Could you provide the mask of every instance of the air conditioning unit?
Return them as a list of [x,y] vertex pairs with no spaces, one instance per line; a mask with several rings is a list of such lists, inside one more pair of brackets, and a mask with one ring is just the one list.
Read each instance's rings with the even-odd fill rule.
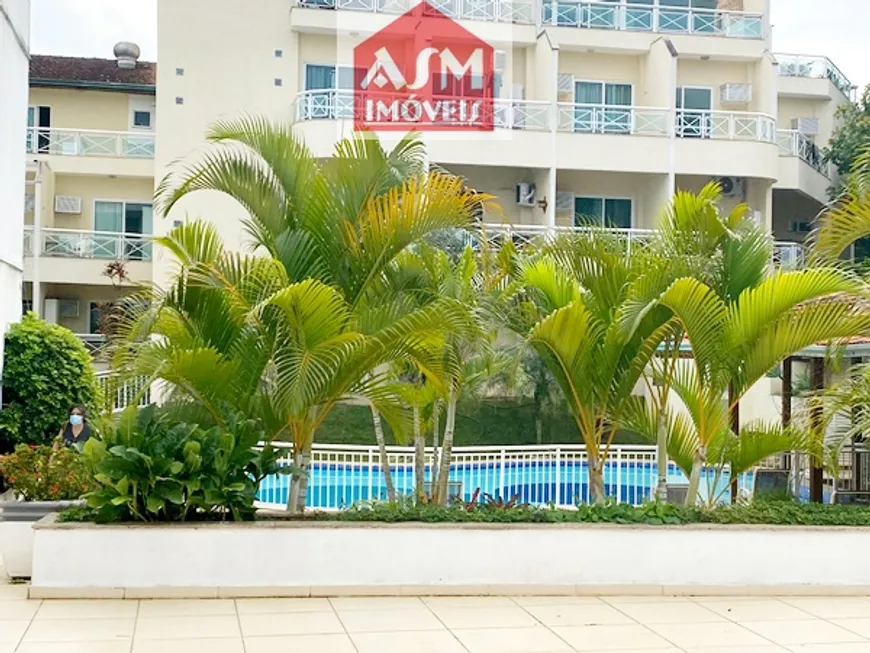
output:
[[725,105],[744,105],[750,103],[752,99],[752,85],[747,83],[727,83],[720,86],[720,104]]
[[75,318],[79,317],[79,300],[61,299],[58,302],[58,309],[59,317],[66,318]]
[[35,209],[35,194],[25,194],[24,211],[26,213],[33,213]]
[[536,202],[536,188],[534,184],[528,183],[518,183],[516,186],[516,201],[517,205],[527,207],[534,207]]
[[744,197],[745,180],[737,177],[721,177],[716,180],[719,184],[721,188],[723,197]]
[[560,95],[571,95],[573,100],[575,83],[573,74],[568,73],[559,73],[557,80],[557,90]]
[[555,208],[557,212],[569,212],[573,215],[575,208],[575,196],[573,192],[557,191],[555,201]]
[[802,134],[809,136],[819,135],[820,131],[820,122],[818,118],[797,118],[792,120],[792,128]]
[[507,55],[506,51],[496,50],[494,53],[494,71],[499,74],[503,73],[506,69],[507,65]]
[[55,213],[66,214],[81,214],[82,210],[82,198],[73,196],[59,196],[61,195],[55,197]]

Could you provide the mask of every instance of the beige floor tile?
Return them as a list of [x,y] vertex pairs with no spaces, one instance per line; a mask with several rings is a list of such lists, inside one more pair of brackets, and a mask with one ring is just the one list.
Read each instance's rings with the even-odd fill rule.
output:
[[432,610],[448,629],[467,628],[494,628],[509,627],[514,628],[533,627],[540,624],[533,616],[518,606],[483,608],[439,607],[432,606]]
[[51,619],[78,619],[101,618],[105,619],[122,618],[135,618],[137,615],[138,601],[112,600],[44,600],[36,615],[36,620]]
[[[244,639],[246,653],[274,653],[278,652],[297,653],[358,653],[347,634],[325,634],[318,635],[279,636],[267,637],[248,637]],[[404,653],[411,653],[410,649]]]
[[364,611],[381,610],[412,609],[418,609],[426,607],[419,597],[339,597],[329,599],[333,608],[337,611],[366,610]]
[[699,604],[729,620],[737,622],[814,619],[811,614],[791,605],[775,599],[743,600],[730,600],[726,598],[721,599],[697,600]]
[[[144,640],[136,637],[133,644],[132,653],[245,653],[245,648],[241,638],[208,638]],[[274,649],[276,651],[289,650],[291,649]]]
[[0,616],[0,643],[5,644],[12,642],[16,643],[21,639],[30,624],[30,619],[6,619]]
[[862,636],[862,637],[870,639],[870,617],[866,618],[842,619],[831,619],[830,622],[840,627],[856,633]]
[[452,632],[470,653],[556,653],[572,651],[570,647],[561,639],[550,630],[542,626],[528,628],[493,628],[471,629],[457,629]]
[[786,653],[790,649],[772,644],[767,645],[730,647],[732,646],[721,647],[719,646],[709,647],[692,647],[684,649],[685,653]]
[[527,606],[523,608],[536,619],[547,626],[601,625],[616,624],[630,624],[635,623],[630,618],[615,608],[601,603],[596,604],[578,605],[549,605]]
[[[7,642],[8,643],[0,642],[0,653],[15,653],[18,646],[17,643]],[[2,570],[0,570],[0,573],[2,573]]]
[[577,626],[553,628],[553,632],[566,641],[570,646],[579,651],[636,650],[657,650],[673,648],[672,644],[642,625],[633,625]]
[[865,641],[862,636],[823,620],[809,620],[772,621],[746,622],[742,626],[759,634],[774,643],[784,645],[814,644]]
[[344,633],[344,628],[334,612],[308,612],[306,613],[257,614],[244,614],[239,617],[244,638],[253,637],[279,635],[299,635]]
[[692,597],[686,596],[639,595],[636,596],[631,595],[627,596],[602,596],[601,600],[613,605],[644,603],[652,603],[656,604],[667,603],[687,603],[692,601]]
[[33,642],[21,644],[17,649],[16,653],[130,653],[130,640],[113,642],[101,641],[67,642]]
[[618,605],[618,609],[639,623],[644,624],[679,623],[695,623],[718,622],[724,621],[723,617],[695,602],[666,602],[662,603],[624,603]]
[[52,619],[34,620],[25,634],[22,642],[65,642],[114,641],[125,640],[129,642],[133,634],[135,619],[131,618],[103,619],[95,618],[86,619]]
[[[381,633],[359,633],[351,635],[357,653],[467,653],[466,649],[459,643],[453,634],[446,630],[437,631],[416,631]],[[306,651],[300,651],[294,648],[294,653],[309,653]],[[249,649],[248,653],[254,653]]]
[[41,600],[9,600],[0,600],[0,619],[5,620],[29,620],[33,618],[40,606]]
[[741,647],[768,645],[772,643],[741,625],[724,621],[713,623],[676,624],[659,624],[649,625],[650,629],[681,648],[722,646]]
[[0,583],[0,600],[23,600],[27,599],[27,596],[29,585],[25,584],[4,584]]
[[263,614],[309,612],[329,612],[333,609],[328,598],[252,598],[250,599],[236,599],[238,614]]
[[376,610],[337,610],[338,617],[348,633],[375,632],[389,632],[425,630],[437,630],[445,628],[441,622],[429,609],[422,605],[416,609]]
[[432,608],[443,607],[478,608],[513,607],[516,605],[510,597],[496,596],[434,596],[432,597],[422,597],[421,600]]
[[138,617],[136,628],[136,640],[162,640],[208,638],[241,638],[237,615],[203,616],[197,616],[189,615],[173,617]]
[[870,642],[864,642],[860,643],[840,643],[818,644],[788,646],[785,650],[795,653],[870,653]]
[[530,606],[582,606],[605,605],[604,601],[598,597],[576,596],[518,596],[511,598],[514,602],[523,607]]
[[781,597],[781,600],[791,605],[823,619],[854,618],[861,618],[870,616],[870,598],[860,597]]
[[151,600],[141,600],[139,610],[139,617],[158,617],[228,615],[235,615],[235,602],[231,599],[203,599],[199,600],[171,599],[155,599]]

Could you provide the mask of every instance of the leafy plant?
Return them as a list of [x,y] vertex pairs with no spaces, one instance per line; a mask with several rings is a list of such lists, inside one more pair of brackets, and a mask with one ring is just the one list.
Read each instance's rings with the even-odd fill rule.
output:
[[94,481],[82,456],[70,449],[62,447],[56,449],[47,445],[33,445],[19,444],[11,454],[0,456],[0,475],[4,476],[8,488],[25,500],[36,501],[76,500],[95,487]]
[[268,445],[261,452],[252,449],[263,438],[263,430],[257,422],[230,415],[221,425],[205,429],[195,424],[179,423],[151,406],[137,412],[135,408],[127,409],[117,425],[106,427],[102,440],[89,440],[84,447],[84,455],[91,467],[99,487],[85,496],[94,520],[102,522],[145,521],[184,521],[210,519],[239,521],[253,519],[255,497],[258,485],[265,476],[276,473],[289,473],[292,469],[278,466],[278,453]]
[[84,346],[74,334],[64,327],[42,321],[32,313],[27,313],[19,323],[12,326],[6,336],[5,353],[2,381],[4,406],[0,414],[0,452],[9,451],[17,444],[44,444],[52,440],[67,419],[70,407],[76,403],[91,408],[98,404],[98,386],[90,356]]
[[527,508],[529,504],[520,504],[519,501],[521,494],[517,493],[505,501],[503,497],[495,497],[489,493],[485,493],[483,506],[487,509],[508,510],[515,508]]

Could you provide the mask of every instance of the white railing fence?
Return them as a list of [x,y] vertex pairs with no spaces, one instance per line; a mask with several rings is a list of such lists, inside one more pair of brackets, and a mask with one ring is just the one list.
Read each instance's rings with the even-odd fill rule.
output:
[[570,103],[558,103],[558,130],[565,132],[579,132],[609,134],[633,134],[659,136],[666,136],[670,134],[670,110],[666,108],[659,108],[624,106],[606,106]]
[[98,359],[103,358],[106,353],[108,342],[105,336],[101,334],[76,334],[76,336],[83,344],[93,358]]
[[772,143],[776,142],[776,119],[768,114],[749,112],[735,112],[700,110],[678,110],[677,115],[676,134],[681,138],[700,138],[722,140],[742,140],[759,141]]
[[27,127],[26,150],[28,154],[36,154],[153,159],[155,147],[155,135],[132,132],[118,132],[94,130],[82,130],[33,127]]
[[[526,0],[430,0],[430,4],[440,12],[454,19],[505,23],[534,24],[536,2]],[[299,0],[300,7],[333,10],[338,9],[373,13],[402,14],[418,3],[414,0]]]
[[820,147],[806,135],[796,130],[777,130],[777,142],[781,156],[798,157],[825,176],[831,179],[831,165],[825,161]]
[[634,228],[610,228],[606,229],[586,226],[570,226],[560,225],[551,230],[545,225],[526,225],[482,223],[477,234],[469,233],[467,242],[474,247],[477,243],[477,239],[485,238],[491,243],[496,244],[512,241],[515,245],[520,247],[532,244],[542,244],[547,240],[565,234],[587,235],[590,239],[602,234],[611,236],[626,248],[626,254],[631,255],[632,249],[646,244],[655,234],[655,230]]
[[742,38],[762,38],[764,34],[764,15],[739,11],[659,6],[646,6],[625,0],[605,1],[577,0],[543,0],[541,19],[544,24],[581,28],[673,33],[684,33]]
[[806,262],[806,247],[800,243],[781,241],[774,242],[774,258],[773,262],[775,266],[787,269],[799,269],[805,266]]
[[[485,494],[507,501],[515,497],[519,503],[568,507],[592,501],[588,483],[586,448],[580,444],[513,447],[459,447],[454,449],[450,468],[449,483],[463,501],[470,501],[477,490],[482,501]],[[386,489],[380,457],[376,447],[341,445],[314,445],[308,488],[307,507],[314,509],[339,509],[359,502],[386,499]],[[612,448],[604,469],[605,490],[608,496],[620,503],[638,505],[653,498],[657,477],[657,452],[654,446],[617,445]],[[410,447],[388,447],[388,458],[392,479],[399,495],[412,495],[414,491],[414,450]],[[260,503],[277,506],[286,504],[289,483],[286,476],[267,477],[261,484],[258,496]],[[702,483],[701,496],[728,494],[728,474],[715,480],[711,470]],[[687,485],[687,477],[671,462],[668,467],[669,484]],[[740,495],[746,497],[752,490],[753,474],[748,472],[739,478]],[[431,448],[426,451],[426,482],[430,484],[435,452]],[[287,450],[281,462],[292,465],[292,444],[274,443],[276,447]]]
[[152,246],[149,235],[131,234],[49,228],[41,230],[41,256],[53,257],[122,260],[152,260]]
[[31,256],[33,253],[33,231],[34,231],[32,226],[25,226],[23,234],[23,252],[25,256]]
[[778,72],[779,76],[828,79],[843,93],[851,99],[855,87],[842,71],[829,59],[823,56],[778,53],[774,55],[778,63]]
[[138,377],[121,381],[109,372],[98,372],[97,379],[101,390],[106,400],[111,406],[113,412],[120,412],[132,405],[143,407],[151,404],[151,390],[146,377]]

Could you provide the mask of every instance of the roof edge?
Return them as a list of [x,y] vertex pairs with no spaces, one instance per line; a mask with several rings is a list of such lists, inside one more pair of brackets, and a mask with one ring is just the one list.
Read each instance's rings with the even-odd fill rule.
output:
[[63,80],[32,78],[28,81],[31,87],[67,88],[87,90],[101,90],[113,92],[140,93],[138,94],[156,95],[156,85],[150,84],[138,84],[122,83],[102,82],[78,80]]

